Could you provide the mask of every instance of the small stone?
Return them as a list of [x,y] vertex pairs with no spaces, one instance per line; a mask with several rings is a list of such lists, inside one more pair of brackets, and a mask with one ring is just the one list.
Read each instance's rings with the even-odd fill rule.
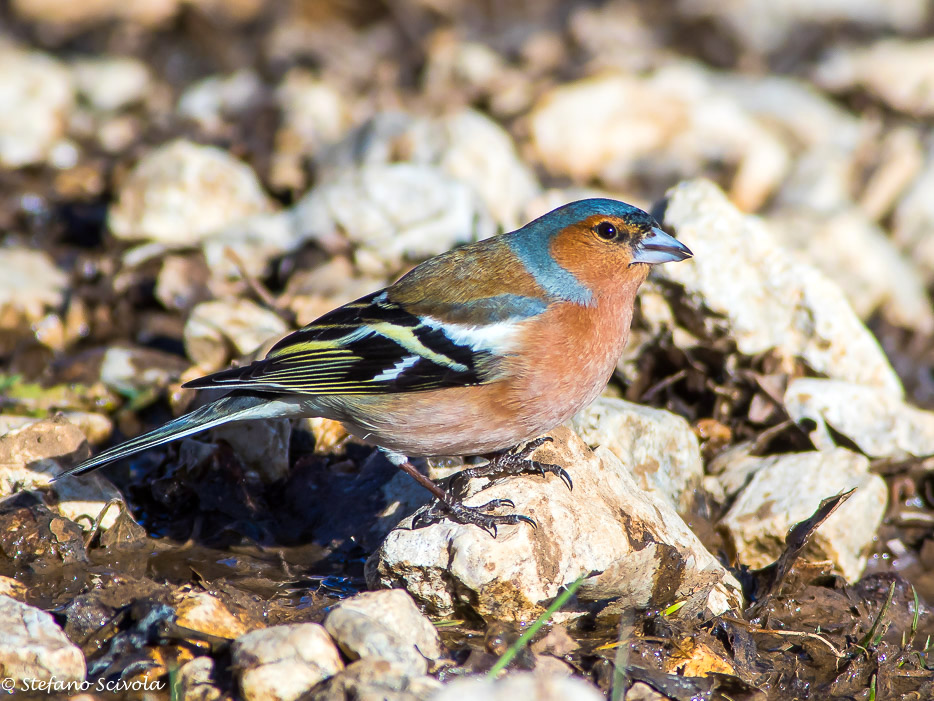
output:
[[819,450],[828,450],[838,445],[831,432],[844,436],[869,457],[903,459],[911,456],[920,457],[934,455],[934,412],[920,410],[879,389],[838,381],[804,378],[799,378],[790,383],[785,393],[784,402],[789,415],[798,423],[810,418],[816,426],[810,433],[811,440]]
[[14,599],[18,601],[25,602],[27,595],[27,589],[24,584],[13,578],[5,576],[0,576],[0,595]]
[[792,42],[794,34],[818,28],[823,32],[830,32],[832,26],[845,23],[863,27],[862,31],[900,30],[908,33],[926,17],[927,5],[924,0],[854,0],[844,3],[834,1],[763,3],[758,0],[732,0],[728,4],[715,0],[679,0],[676,11],[696,21],[706,17],[721,26],[745,48],[757,56],[779,50],[785,42]]
[[[60,418],[34,423],[0,436],[0,498],[25,489],[48,489],[44,496],[62,516],[72,521],[84,521],[86,526],[90,527],[107,503],[123,497],[113,484],[100,475],[88,475],[81,478],[67,477],[52,483],[51,479],[60,474],[75,461],[74,457],[86,441],[84,433],[76,426]],[[110,528],[117,519],[118,509],[109,509],[101,525],[105,528]]]
[[228,121],[261,100],[263,93],[263,83],[255,72],[247,70],[241,70],[225,76],[211,76],[198,81],[187,88],[178,100],[178,113],[182,116],[197,122],[201,129],[208,133],[219,133]]
[[570,419],[570,427],[592,448],[603,446],[610,450],[630,472],[639,486],[664,498],[680,513],[686,513],[692,506],[694,491],[701,483],[703,476],[703,465],[697,438],[687,421],[672,413],[617,399],[601,397]]
[[370,166],[346,173],[335,180],[312,189],[293,209],[297,229],[329,250],[342,250],[352,246],[356,265],[366,274],[387,275],[400,271],[405,261],[419,261],[449,250],[457,244],[485,238],[494,233],[493,222],[477,197],[469,187],[448,177],[434,167],[409,164],[395,164],[382,166]]
[[934,187],[934,148],[928,148],[924,167],[896,207],[893,216],[893,240],[906,255],[911,260],[925,272],[925,282],[930,283],[934,278],[934,236],[929,235],[934,228],[934,199],[928,196]]
[[238,638],[248,632],[246,626],[232,614],[228,608],[217,598],[206,592],[195,592],[189,591],[177,596],[175,604],[176,620],[177,625],[187,629],[214,636],[231,639]]
[[65,66],[50,56],[39,52],[24,51],[4,43],[0,43],[0,165],[11,169],[40,163],[46,160],[55,146],[64,137],[66,120],[74,104],[74,88],[71,74]]
[[181,3],[177,0],[148,0],[144,2],[128,2],[124,0],[97,0],[87,3],[75,3],[70,0],[13,0],[12,4],[17,15],[24,19],[50,24],[60,30],[65,27],[72,28],[76,25],[97,25],[115,20],[121,20],[151,28],[162,25],[176,13]]
[[4,595],[0,595],[0,676],[16,681],[17,687],[32,680],[70,682],[83,682],[86,674],[85,659],[80,649],[70,642],[50,614]]
[[822,500],[853,488],[857,491],[833,513],[815,532],[808,547],[813,558],[833,561],[836,569],[849,581],[856,581],[862,574],[873,539],[885,513],[888,496],[886,485],[882,478],[869,472],[869,460],[864,456],[839,447],[828,451],[787,454],[759,459],[765,462],[740,493],[720,524],[731,539],[740,562],[752,568],[762,568],[777,560],[785,548],[784,540],[789,528],[813,515]]
[[63,303],[65,289],[69,282],[69,276],[56,266],[50,257],[43,252],[22,248],[0,248],[0,330],[14,331],[40,321],[48,308],[59,308]]
[[431,697],[431,701],[515,701],[519,699],[535,699],[535,701],[603,701],[605,697],[596,687],[578,677],[559,675],[545,675],[529,672],[516,672],[495,680],[479,677],[456,679],[447,684],[438,693]]
[[324,626],[348,657],[354,659],[374,657],[387,660],[405,670],[411,676],[424,675],[428,670],[428,660],[438,660],[444,653],[436,629],[420,612],[412,599],[404,590],[365,592],[340,602],[331,609],[324,621]]
[[837,49],[818,67],[815,78],[817,83],[829,90],[839,92],[861,87],[893,109],[918,117],[934,115],[934,40],[915,41],[902,39],[885,39],[866,47],[860,47]]
[[222,230],[229,224],[251,216],[271,212],[272,205],[251,168],[222,150],[182,140],[176,140],[151,151],[135,167],[120,188],[117,201],[109,210],[109,228],[117,238],[125,240],[152,240],[170,247],[189,247]]
[[217,701],[225,695],[216,685],[216,674],[214,661],[211,657],[203,656],[191,660],[182,665],[178,670],[177,685],[179,701]]
[[527,621],[537,617],[545,604],[579,576],[595,572],[578,592],[579,598],[594,600],[618,598],[630,607],[663,606],[684,598],[691,602],[681,610],[697,612],[707,608],[718,614],[739,604],[739,586],[704,547],[666,501],[638,487],[629,472],[609,450],[600,446],[594,453],[570,430],[561,426],[550,434],[555,439],[536,450],[535,460],[566,466],[575,484],[571,491],[557,477],[523,476],[501,479],[484,488],[486,480],[470,480],[464,503],[475,506],[497,498],[511,498],[516,504],[514,511],[536,519],[537,530],[525,524],[499,527],[496,540],[477,526],[458,524],[448,520],[415,530],[408,529],[408,519],[391,532],[367,563],[366,574],[370,588],[405,587],[417,602],[436,615],[447,616],[466,608],[485,618]]
[[208,301],[200,304],[192,310],[184,329],[184,343],[188,357],[205,372],[222,368],[228,360],[227,341],[233,346],[237,354],[242,355],[254,352],[265,342],[273,338],[284,336],[289,330],[281,317],[246,299]]
[[760,220],[740,214],[714,184],[704,180],[683,182],[669,191],[663,224],[677,231],[679,240],[692,249],[695,257],[677,266],[658,266],[657,276],[680,285],[687,294],[696,296],[713,314],[703,320],[711,327],[710,335],[725,332],[736,341],[740,353],[753,356],[771,350],[788,363],[800,357],[813,369],[832,378],[878,387],[895,396],[903,396],[903,387],[876,339],[856,316],[840,289],[817,269],[800,261],[777,243]]
[[[638,177],[662,181],[700,171],[711,159],[730,164],[736,169],[730,188],[730,198],[745,211],[759,208],[785,177],[791,162],[789,150],[767,124],[759,121],[742,108],[732,96],[720,90],[711,73],[693,63],[671,64],[646,77],[615,71],[557,87],[543,96],[529,117],[533,147],[547,169],[553,174],[569,176],[580,183],[597,178],[612,187],[622,187]],[[600,104],[600,109],[580,110],[580,104]]]
[[441,682],[428,675],[412,676],[405,670],[386,660],[378,658],[365,658],[353,662],[318,687],[307,697],[308,701],[358,700],[363,701],[426,701],[442,688]]
[[119,110],[144,100],[150,88],[150,74],[146,64],[134,58],[108,56],[80,60],[74,63],[72,68],[78,92],[96,109],[105,113]]
[[234,641],[231,650],[232,666],[245,701],[294,701],[320,682],[334,675],[344,667],[336,646],[322,626],[312,623],[276,626],[247,633]]

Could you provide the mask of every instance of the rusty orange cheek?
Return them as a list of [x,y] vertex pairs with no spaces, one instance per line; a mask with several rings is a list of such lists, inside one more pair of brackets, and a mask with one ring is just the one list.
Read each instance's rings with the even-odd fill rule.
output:
[[628,268],[631,258],[629,248],[624,244],[600,241],[592,232],[592,227],[586,223],[566,229],[552,239],[550,250],[552,256],[559,265],[573,274],[584,285],[593,290],[597,290],[628,274]]

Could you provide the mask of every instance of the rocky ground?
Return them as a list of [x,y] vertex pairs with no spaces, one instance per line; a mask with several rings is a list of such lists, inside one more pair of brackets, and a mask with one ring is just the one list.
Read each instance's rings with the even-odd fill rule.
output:
[[[924,0],[595,2],[477,3],[457,0],[9,1],[0,8],[0,689],[24,695],[203,700],[390,699],[394,701],[518,699],[924,699],[934,697],[934,198],[934,16]],[[694,251],[693,261],[657,268],[641,292],[631,340],[603,397],[550,435],[535,457],[566,467],[575,484],[533,476],[463,484],[468,504],[505,496],[540,526],[501,527],[499,537],[449,522],[410,528],[428,495],[333,422],[314,420],[236,426],[154,450],[85,478],[49,480],[96,450],[159,424],[196,401],[181,382],[263,354],[274,340],[333,307],[385,285],[417,262],[464,242],[511,229],[560,204],[597,193],[645,207]],[[487,672],[570,585],[575,590],[499,675]],[[457,465],[440,459],[422,466],[441,479]]]

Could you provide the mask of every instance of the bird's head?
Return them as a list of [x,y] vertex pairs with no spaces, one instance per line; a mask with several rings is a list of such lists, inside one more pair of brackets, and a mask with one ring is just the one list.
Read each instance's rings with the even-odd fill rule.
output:
[[580,303],[588,303],[594,292],[618,287],[621,282],[632,280],[638,285],[644,280],[650,265],[683,260],[693,255],[689,249],[661,229],[652,216],[638,208],[616,200],[597,198],[577,201],[554,210],[518,230],[513,247],[542,286],[555,296]]

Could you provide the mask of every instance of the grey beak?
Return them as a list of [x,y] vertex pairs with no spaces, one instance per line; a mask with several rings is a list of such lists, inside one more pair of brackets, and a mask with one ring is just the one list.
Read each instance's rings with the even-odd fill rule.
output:
[[657,227],[653,227],[650,232],[642,240],[635,251],[633,262],[653,265],[684,260],[693,256],[692,252],[683,244]]

